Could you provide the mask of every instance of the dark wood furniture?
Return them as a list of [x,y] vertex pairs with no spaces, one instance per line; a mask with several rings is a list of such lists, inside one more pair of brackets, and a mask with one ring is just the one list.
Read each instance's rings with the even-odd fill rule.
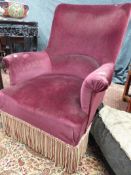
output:
[[28,51],[32,50],[35,51],[37,50],[37,46],[38,28],[38,23],[36,22],[30,22],[18,21],[14,21],[0,20],[0,48],[3,52],[4,50],[6,54],[8,54],[21,51]]
[[129,94],[129,91],[131,83],[131,64],[128,71],[127,81],[126,79],[126,81],[123,95],[123,100],[128,102],[127,112],[131,112],[131,94]]
[[[2,60],[3,56],[5,56],[9,54],[14,53],[26,51],[37,51],[37,47],[38,29],[38,23],[36,22],[15,21],[11,20],[0,20],[0,69],[2,66]],[[0,72],[0,89],[3,88],[2,77]]]

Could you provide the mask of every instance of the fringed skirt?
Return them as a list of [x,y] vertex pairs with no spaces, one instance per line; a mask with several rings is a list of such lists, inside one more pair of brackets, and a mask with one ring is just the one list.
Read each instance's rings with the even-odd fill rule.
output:
[[69,173],[73,173],[76,172],[80,161],[85,152],[86,152],[88,140],[89,131],[90,127],[88,127],[88,129],[79,142],[78,145],[74,146],[70,145],[51,135],[35,127],[28,123],[9,114],[2,111],[1,112],[1,116],[3,128],[7,135],[12,137],[12,138],[17,140],[27,145],[35,151],[41,154],[45,157],[50,159],[50,160],[54,161],[56,166],[60,166],[65,169],[65,171]]

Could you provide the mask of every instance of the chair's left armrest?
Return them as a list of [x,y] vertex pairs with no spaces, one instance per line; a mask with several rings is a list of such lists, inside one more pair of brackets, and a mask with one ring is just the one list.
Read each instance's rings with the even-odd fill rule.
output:
[[[104,94],[105,94],[105,90],[107,89],[111,82],[113,73],[114,71],[114,63],[106,63],[108,64],[104,64],[100,67],[88,75],[83,82],[81,89],[80,97],[81,105],[82,110],[86,113],[90,115],[90,114],[92,115],[94,114],[96,110],[102,102]],[[89,118],[91,117],[92,119],[92,116],[89,116]]]
[[12,85],[14,85],[20,82],[26,81],[37,76],[41,75],[45,73],[51,73],[52,69],[52,67],[50,59],[48,55],[45,51],[40,51],[42,52],[23,52],[19,53],[11,54],[3,58],[3,62],[6,70],[7,69],[9,71],[10,83]]

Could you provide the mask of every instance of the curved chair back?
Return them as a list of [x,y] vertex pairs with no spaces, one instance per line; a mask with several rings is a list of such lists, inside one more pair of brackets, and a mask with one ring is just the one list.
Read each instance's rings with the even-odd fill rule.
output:
[[47,51],[51,59],[55,59],[56,56],[73,54],[86,55],[94,58],[99,65],[108,62],[114,62],[116,59],[120,50],[124,33],[127,27],[128,22],[130,13],[131,4],[127,4],[109,5],[80,5],[62,4],[57,7],[55,12],[50,39],[48,44]]

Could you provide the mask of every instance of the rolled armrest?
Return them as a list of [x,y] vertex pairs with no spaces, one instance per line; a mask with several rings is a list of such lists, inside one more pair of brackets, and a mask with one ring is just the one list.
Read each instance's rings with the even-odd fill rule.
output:
[[87,76],[85,80],[85,86],[92,89],[93,91],[97,93],[98,92],[100,92],[106,90],[108,86],[109,86],[111,82],[114,69],[114,63],[108,63],[106,64],[105,64],[100,67]]
[[114,63],[109,63],[105,64],[100,67],[87,76],[83,82],[81,89],[81,95],[80,97],[82,110],[88,114],[90,113],[92,107],[90,106],[94,103],[93,101],[95,98],[96,94],[98,94],[97,96],[97,100],[95,104],[95,108],[97,108],[93,110],[95,111],[100,104],[102,102],[104,93],[103,92],[107,89],[111,82],[114,69]]
[[51,64],[50,59],[47,53],[42,51],[43,52],[24,52],[12,54],[5,57],[4,56],[3,62],[5,66],[6,69],[8,69],[10,78],[10,84],[13,85],[17,84],[17,83],[25,81],[40,75],[46,73],[51,73],[52,69],[52,65]]

